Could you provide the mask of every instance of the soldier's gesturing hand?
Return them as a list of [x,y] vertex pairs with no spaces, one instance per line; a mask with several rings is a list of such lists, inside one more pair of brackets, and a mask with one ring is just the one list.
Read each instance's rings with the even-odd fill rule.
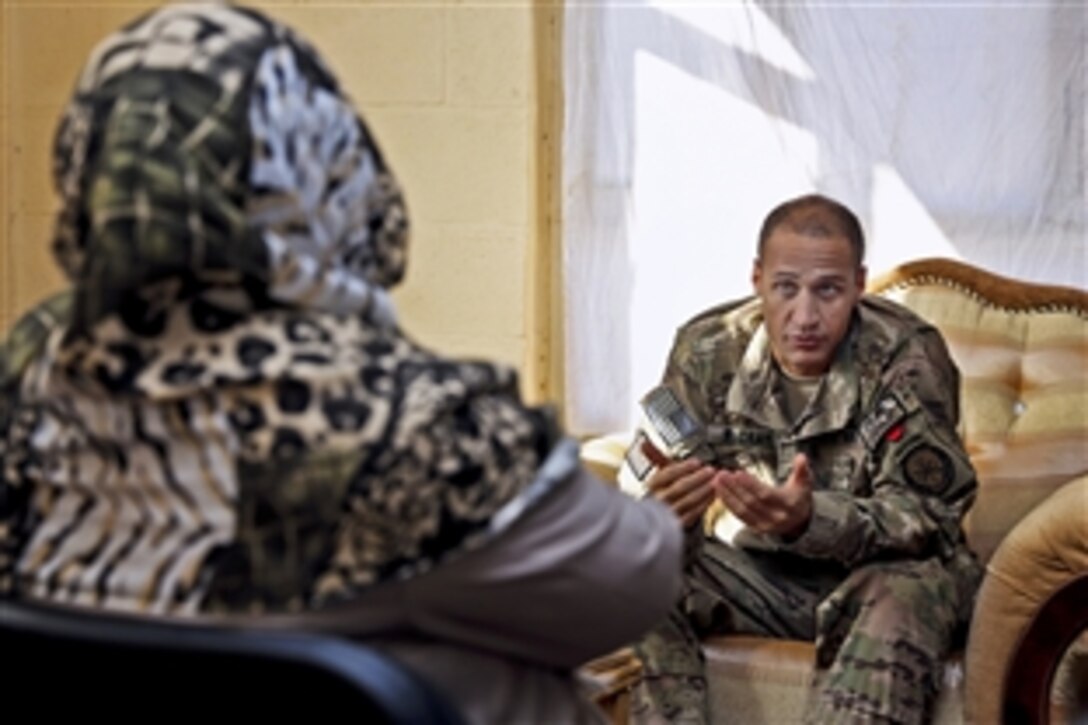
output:
[[716,494],[735,516],[756,531],[781,535],[787,538],[799,536],[806,529],[812,513],[812,474],[808,460],[803,454],[798,454],[794,459],[790,475],[784,485],[776,487],[767,485],[746,472],[721,470],[714,475],[711,485]]
[[668,463],[653,473],[648,482],[648,489],[650,494],[670,507],[686,529],[698,522],[714,498],[715,492],[710,483],[717,470],[695,459],[687,459],[681,461]]

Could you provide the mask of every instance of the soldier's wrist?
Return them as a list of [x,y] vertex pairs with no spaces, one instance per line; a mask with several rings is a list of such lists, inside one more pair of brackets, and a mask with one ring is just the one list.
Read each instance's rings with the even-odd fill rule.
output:
[[788,544],[793,542],[800,538],[808,529],[813,517],[813,507],[810,499],[805,509],[804,514],[798,522],[788,529],[779,535],[783,542]]

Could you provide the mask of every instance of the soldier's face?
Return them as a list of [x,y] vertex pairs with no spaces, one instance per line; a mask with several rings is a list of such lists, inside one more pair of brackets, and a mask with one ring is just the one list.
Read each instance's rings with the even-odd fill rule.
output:
[[796,233],[780,227],[766,241],[762,260],[756,260],[752,278],[755,291],[762,301],[766,324],[775,357],[780,366],[793,375],[807,377],[822,375],[830,367],[837,347],[848,331],[853,310],[865,287],[865,267],[856,263],[849,240],[840,237],[820,238]]

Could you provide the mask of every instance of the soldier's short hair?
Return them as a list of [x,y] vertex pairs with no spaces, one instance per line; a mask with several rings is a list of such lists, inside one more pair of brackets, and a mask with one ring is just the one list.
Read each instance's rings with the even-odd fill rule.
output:
[[865,247],[864,233],[857,216],[846,206],[830,198],[817,194],[810,194],[786,201],[775,208],[766,216],[760,231],[757,257],[762,260],[767,241],[775,230],[783,226],[798,234],[820,238],[845,238],[850,243],[858,266],[864,261]]

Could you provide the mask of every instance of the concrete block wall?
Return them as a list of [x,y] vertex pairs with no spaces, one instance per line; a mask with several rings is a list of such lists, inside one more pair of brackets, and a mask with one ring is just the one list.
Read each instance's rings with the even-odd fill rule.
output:
[[[450,0],[348,1],[282,0],[252,3],[298,29],[320,49],[357,104],[406,190],[413,230],[409,275],[394,295],[406,328],[423,343],[450,354],[498,359],[522,368],[529,398],[549,397],[550,259],[553,254],[548,181],[552,107],[540,80],[555,77],[548,67],[557,51],[539,46],[555,36],[540,32],[542,22],[553,21],[559,10],[547,2],[490,2]],[[83,60],[99,38],[158,3],[135,0],[3,0],[0,116],[3,235],[0,247],[0,329],[5,329],[35,301],[63,284],[48,251],[55,202],[50,175],[50,146],[57,119]]]

